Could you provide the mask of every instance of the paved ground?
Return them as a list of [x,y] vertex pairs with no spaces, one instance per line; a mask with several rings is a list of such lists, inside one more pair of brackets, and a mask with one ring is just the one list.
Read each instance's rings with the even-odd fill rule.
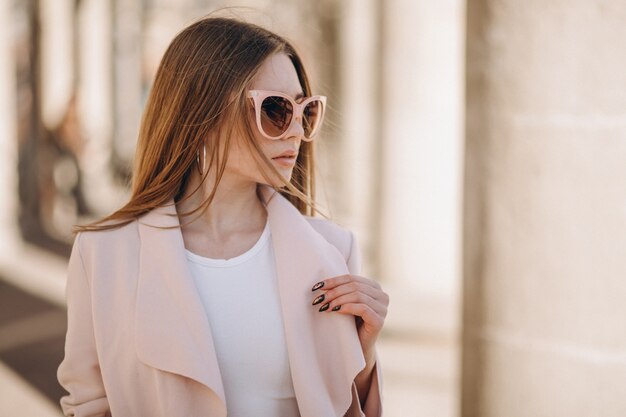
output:
[[458,415],[458,408],[456,374],[457,351],[452,342],[445,340],[426,339],[414,340],[399,338],[395,339],[387,337],[382,339],[378,344],[384,371],[384,400],[386,417],[454,417]]
[[66,312],[58,307],[41,300],[0,280],[0,416],[19,415],[44,417],[61,415],[58,400],[65,392],[56,380],[56,368],[62,359],[64,339],[66,328]]

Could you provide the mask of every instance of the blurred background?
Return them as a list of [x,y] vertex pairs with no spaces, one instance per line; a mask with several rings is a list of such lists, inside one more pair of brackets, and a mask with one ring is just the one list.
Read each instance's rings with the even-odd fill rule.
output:
[[392,299],[378,347],[384,374],[385,416],[474,417],[626,416],[626,69],[626,3],[621,0],[466,0],[268,0],[246,1],[175,0],[4,0],[0,2],[0,415],[61,416],[58,400],[65,393],[56,380],[56,369],[64,354],[66,265],[72,243],[71,226],[109,214],[128,198],[128,185],[141,112],[161,55],[176,33],[200,16],[224,6],[243,6],[229,12],[286,36],[296,44],[312,74],[314,90],[329,97],[328,123],[319,142],[319,200],[336,222],[355,231],[364,255],[364,275],[379,280]]

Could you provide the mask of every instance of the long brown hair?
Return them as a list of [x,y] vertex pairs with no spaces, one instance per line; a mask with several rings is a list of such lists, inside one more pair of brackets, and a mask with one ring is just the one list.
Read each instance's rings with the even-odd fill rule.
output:
[[[211,168],[217,167],[216,184],[209,196],[200,206],[185,215],[192,214],[201,208],[205,210],[211,202],[226,165],[231,134],[236,130],[242,133],[255,158],[278,178],[280,174],[256,141],[247,113],[247,87],[262,64],[271,54],[284,53],[292,60],[305,96],[311,96],[310,84],[301,59],[293,46],[285,39],[259,26],[233,18],[217,17],[205,17],[181,31],[172,41],[161,60],[142,117],[132,175],[131,197],[124,206],[108,216],[89,224],[74,226],[73,233],[111,229],[125,225],[156,207],[165,205],[172,197],[176,203],[182,198],[196,163],[196,154],[206,142],[206,166],[201,183],[190,195],[199,189]],[[304,215],[312,215],[319,210],[315,207],[314,154],[313,142],[302,141],[290,183],[275,189],[282,194]],[[269,181],[267,171],[261,166],[264,177]],[[219,141],[223,141],[223,151],[221,156]]]

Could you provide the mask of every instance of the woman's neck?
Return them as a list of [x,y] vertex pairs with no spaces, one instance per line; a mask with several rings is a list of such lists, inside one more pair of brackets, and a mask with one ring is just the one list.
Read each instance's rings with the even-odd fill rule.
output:
[[[249,182],[233,181],[224,176],[220,182],[213,198],[207,210],[201,215],[197,212],[189,216],[179,216],[181,224],[189,222],[194,218],[192,222],[183,226],[183,232],[197,233],[210,236],[215,240],[219,241],[228,239],[232,235],[245,231],[262,229],[267,219],[267,211],[257,195],[257,183]],[[176,204],[178,214],[193,210],[209,197],[215,181],[209,181],[208,177],[197,191],[187,199]],[[184,194],[184,198],[197,187],[199,180],[195,175],[190,181]]]

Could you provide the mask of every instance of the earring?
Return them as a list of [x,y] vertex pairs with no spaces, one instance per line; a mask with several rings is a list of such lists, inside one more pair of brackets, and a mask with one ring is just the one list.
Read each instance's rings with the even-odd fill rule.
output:
[[206,146],[207,145],[203,144],[203,157],[202,170],[200,167],[200,163],[199,148],[197,151],[197,158],[196,156],[197,167],[200,175],[202,176],[202,175],[205,170],[206,166]]

